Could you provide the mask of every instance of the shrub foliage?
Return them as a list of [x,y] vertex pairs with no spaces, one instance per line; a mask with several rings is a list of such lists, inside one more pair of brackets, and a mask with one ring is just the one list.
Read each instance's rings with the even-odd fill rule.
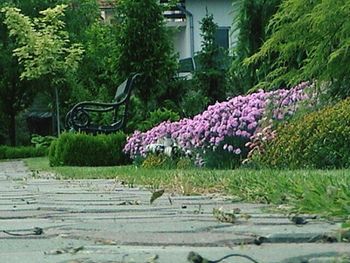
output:
[[24,146],[18,147],[0,146],[0,159],[11,159],[24,158],[37,157],[41,157],[47,155],[47,148],[43,147],[38,147]]
[[122,151],[123,148],[126,141],[126,135],[121,132],[110,135],[99,135],[95,136],[79,133],[67,133],[63,134],[55,141],[51,145],[49,155],[50,165],[53,166],[67,165],[72,166],[109,166],[126,164],[128,160]]
[[268,144],[266,152],[261,158],[262,162],[270,166],[278,167],[293,168],[313,167],[316,168],[335,168],[350,167],[350,154],[349,150],[350,144],[350,98],[323,109],[303,116],[297,119],[292,120],[284,125],[280,126],[277,130],[277,138]]

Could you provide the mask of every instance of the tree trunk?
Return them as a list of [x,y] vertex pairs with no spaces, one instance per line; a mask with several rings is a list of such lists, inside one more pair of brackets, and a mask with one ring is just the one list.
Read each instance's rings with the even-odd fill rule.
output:
[[9,129],[9,134],[10,142],[11,146],[16,146],[16,114],[12,112],[11,114],[10,112]]

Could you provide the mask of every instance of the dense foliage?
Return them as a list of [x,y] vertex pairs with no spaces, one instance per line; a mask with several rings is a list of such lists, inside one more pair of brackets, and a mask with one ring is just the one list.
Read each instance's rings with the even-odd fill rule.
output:
[[270,166],[284,168],[302,168],[306,167],[321,168],[337,168],[350,167],[350,154],[349,150],[350,144],[350,98],[338,103],[333,106],[329,106],[321,110],[314,112],[293,120],[283,125],[277,129],[277,137],[268,144],[265,154],[261,156],[262,162]]
[[68,32],[64,30],[65,24],[62,20],[67,5],[57,5],[56,7],[47,9],[39,12],[41,16],[36,19],[31,19],[30,17],[23,15],[19,9],[11,7],[6,7],[1,10],[6,13],[4,22],[9,29],[9,36],[16,38],[16,47],[13,52],[22,68],[20,78],[29,80],[34,79],[39,79],[47,76],[49,88],[55,89],[57,126],[58,134],[60,130],[59,102],[58,97],[58,89],[66,80],[68,75],[76,71],[80,60],[84,51],[80,44],[71,44]]
[[24,158],[37,157],[41,157],[47,155],[48,151],[47,147],[40,147],[24,146],[16,147],[4,146],[0,146],[0,159],[11,159]]
[[31,139],[31,143],[37,148],[46,147],[46,148],[50,147],[51,143],[57,138],[53,136],[42,136],[35,134],[34,133]]
[[[275,107],[272,118],[282,119],[287,115],[292,114],[296,109],[296,103],[308,97],[303,90],[309,85],[306,82],[290,90],[283,89],[271,92],[260,91],[246,96],[239,96],[224,102],[209,106],[207,110],[191,119],[185,118],[177,122],[164,122],[150,130],[143,133],[137,131],[129,138],[124,150],[127,153],[133,158],[147,155],[147,146],[158,142],[169,135],[181,148],[184,152],[189,151],[193,154],[198,154],[197,159],[201,159],[219,151],[227,153],[228,164],[226,163],[222,166],[236,166],[247,153],[245,145],[254,134],[258,127],[259,122],[268,107]],[[225,159],[225,154],[214,158],[217,164],[219,159]]]
[[279,10],[273,18],[269,26],[273,32],[259,51],[246,61],[250,66],[265,60],[270,57],[274,57],[274,68],[266,77],[266,83],[271,87],[278,85],[283,82],[292,85],[304,80],[318,80],[319,84],[330,85],[331,95],[343,97],[350,95],[349,77],[350,73],[349,69],[350,57],[349,47],[350,39],[350,23],[348,19],[350,12],[350,1],[344,0],[335,1],[333,0],[313,1],[307,0],[286,0],[282,2]]
[[271,33],[267,26],[271,18],[277,11],[282,0],[242,0],[234,3],[235,9],[239,10],[237,15],[234,19],[234,27],[237,32],[237,43],[233,51],[234,59],[230,71],[230,75],[232,79],[233,89],[231,92],[234,94],[242,94],[246,92],[256,85],[262,80],[271,69],[273,64],[273,57],[267,57],[262,61],[254,65],[244,65],[243,61],[258,51],[264,42]]
[[206,15],[201,21],[201,35],[203,39],[201,45],[201,51],[197,53],[198,63],[194,76],[194,78],[196,89],[202,91],[204,96],[209,99],[208,101],[211,105],[217,101],[223,101],[226,97],[226,69],[225,65],[228,59],[226,52],[223,48],[219,47],[215,40],[216,32],[218,27],[214,20],[213,15],[206,14]]
[[64,113],[71,108],[75,103],[86,100],[91,100],[110,101],[114,96],[116,88],[120,83],[117,83],[115,73],[112,69],[111,62],[116,59],[116,42],[118,41],[115,27],[109,23],[102,22],[98,1],[94,0],[58,0],[68,5],[63,18],[65,22],[65,28],[69,35],[69,39],[75,43],[80,43],[84,49],[84,53],[82,57],[82,61],[77,70],[76,74],[72,74],[66,79],[68,87],[67,91],[60,93],[61,99],[68,105],[62,104]]
[[76,166],[103,166],[122,165],[127,163],[128,159],[122,151],[126,141],[126,135],[121,132],[110,135],[101,135],[93,136],[85,134],[67,133],[62,134],[59,138],[52,143],[50,147],[49,154],[50,165],[53,166],[67,165]]
[[119,82],[123,81],[133,73],[143,73],[137,89],[135,90],[142,103],[142,109],[140,109],[139,114],[144,115],[149,111],[159,107],[159,102],[167,98],[169,80],[174,76],[176,68],[175,55],[173,51],[170,34],[165,24],[161,5],[155,0],[122,0],[117,2],[115,19],[119,28],[118,39],[118,57],[115,62],[115,72],[119,78]]
[[118,44],[117,29],[115,26],[99,21],[94,21],[85,31],[82,41],[85,51],[76,76],[71,80],[74,87],[68,98],[71,106],[78,102],[85,100],[111,101],[115,94],[117,87],[121,84],[117,78],[116,73],[112,66],[113,62],[117,59],[118,55],[117,42]]
[[[0,13],[0,72],[1,76],[0,85],[0,121],[3,123],[0,126],[0,134],[6,133],[1,143],[8,143],[9,138],[12,145],[17,144],[16,140],[20,139],[19,134],[16,134],[16,122],[21,126],[25,126],[24,118],[18,118],[18,115],[29,107],[38,92],[44,92],[49,94],[53,99],[54,95],[53,89],[47,85],[53,79],[43,76],[39,79],[33,80],[21,80],[20,76],[23,72],[23,67],[18,63],[17,58],[13,56],[14,49],[18,47],[15,38],[9,36],[9,30],[4,22],[5,17],[5,13]],[[85,33],[95,21],[99,19],[100,13],[98,6],[97,1],[93,0],[33,0],[29,1],[15,0],[4,0],[0,2],[0,7],[15,7],[21,10],[21,13],[33,19],[43,15],[38,13],[48,8],[52,8],[59,4],[67,4],[66,16],[62,18],[66,25],[65,29],[69,35],[69,39],[75,42],[81,42],[86,48],[88,40],[94,37]],[[63,106],[67,102],[80,100],[90,96],[90,88],[96,81],[99,71],[87,67],[90,65],[104,59],[101,51],[99,58],[95,57],[90,60],[90,52],[89,59],[84,59],[84,63],[79,69],[79,75],[71,74],[64,76],[64,83],[60,83],[60,95]],[[45,102],[52,108],[52,101]],[[48,51],[44,49],[40,49],[41,52],[47,53]],[[25,136],[30,139],[30,134]],[[23,133],[22,129],[17,132]],[[30,144],[29,140],[24,143]],[[88,50],[91,51],[91,44]],[[54,52],[54,48],[49,50]],[[109,47],[105,48],[110,51]],[[51,65],[43,65],[46,67]],[[93,72],[97,74],[88,73]],[[80,85],[82,83],[87,85]],[[93,62],[87,63],[92,60]]]
[[[32,102],[36,91],[40,89],[40,83],[25,81],[20,81],[20,67],[17,60],[13,55],[13,51],[15,48],[15,41],[8,34],[8,29],[4,23],[5,15],[0,12],[0,76],[1,74],[0,83],[0,120],[2,124],[0,127],[0,133],[4,133],[4,139],[9,139],[12,146],[16,145],[16,116]],[[1,1],[0,5],[0,9],[10,3],[15,5],[20,8],[27,15],[36,16],[38,11],[32,7],[35,6],[39,9],[44,9],[48,7],[50,1],[40,0],[27,1],[13,0],[11,1]]]

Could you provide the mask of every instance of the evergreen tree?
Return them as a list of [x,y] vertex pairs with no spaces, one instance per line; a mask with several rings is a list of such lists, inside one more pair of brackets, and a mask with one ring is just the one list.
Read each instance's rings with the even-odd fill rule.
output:
[[198,54],[198,64],[199,64],[194,77],[195,81],[198,85],[198,88],[202,90],[204,95],[208,98],[210,104],[214,103],[217,101],[223,101],[226,97],[226,71],[227,71],[225,67],[227,56],[224,50],[217,45],[215,37],[217,30],[218,26],[214,21],[213,15],[208,14],[201,20],[201,35],[203,39],[201,46],[201,50]]
[[283,81],[291,85],[307,80],[313,81],[316,80],[320,87],[329,86],[328,90],[333,97],[335,96],[343,98],[350,95],[350,54],[349,50],[350,36],[350,23],[348,18],[350,15],[350,1],[346,0],[325,0],[321,1],[299,0],[284,0],[279,10],[271,21],[270,27],[273,32],[257,53],[252,56],[246,61],[248,65],[256,65],[270,56],[275,56],[274,64],[274,68],[267,76],[264,80],[272,86],[276,86]]
[[116,11],[116,19],[119,30],[118,57],[115,62],[115,71],[119,78],[119,82],[123,81],[131,74],[136,72],[143,74],[136,89],[136,93],[144,106],[144,110],[139,112],[145,114],[149,111],[158,108],[158,101],[166,96],[169,82],[174,75],[176,70],[176,61],[171,41],[171,35],[165,25],[163,14],[163,9],[158,0],[121,0],[117,2]]
[[244,65],[243,61],[258,51],[270,33],[267,27],[271,18],[277,11],[282,0],[243,0],[236,3],[236,7],[239,11],[237,16],[234,21],[234,26],[238,32],[238,39],[237,44],[234,50],[234,59],[230,71],[230,75],[232,79],[232,85],[235,89],[231,92],[236,95],[245,93],[259,83],[259,80],[263,79],[273,66],[273,61],[272,57],[268,57],[256,64],[252,65]]

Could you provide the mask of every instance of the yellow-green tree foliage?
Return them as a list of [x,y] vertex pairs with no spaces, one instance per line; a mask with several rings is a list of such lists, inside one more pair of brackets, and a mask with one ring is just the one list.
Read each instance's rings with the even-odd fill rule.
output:
[[64,12],[67,7],[66,5],[57,5],[56,7],[47,9],[39,12],[41,16],[33,19],[27,16],[22,14],[20,9],[12,7],[4,7],[1,11],[5,13],[5,18],[4,22],[9,29],[9,36],[15,38],[17,47],[13,50],[13,54],[17,57],[18,61],[23,67],[20,76],[21,79],[39,79],[45,77],[49,80],[48,87],[55,90],[57,127],[58,135],[60,130],[59,104],[58,95],[58,88],[63,85],[68,75],[76,71],[83,54],[83,47],[79,44],[71,44],[68,32],[64,30],[65,24],[63,20]]

